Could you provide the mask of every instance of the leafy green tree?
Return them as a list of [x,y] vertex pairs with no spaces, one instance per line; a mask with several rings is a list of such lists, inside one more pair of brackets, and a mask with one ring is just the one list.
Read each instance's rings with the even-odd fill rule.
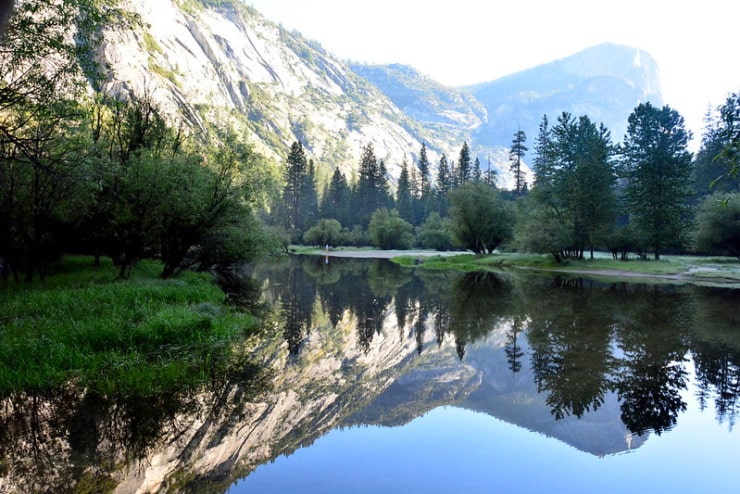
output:
[[338,245],[342,239],[342,226],[336,219],[321,219],[317,224],[309,229],[304,235],[303,239],[307,244],[323,246],[325,245],[332,246]]
[[384,207],[375,211],[372,215],[368,229],[371,244],[376,247],[383,249],[410,249],[413,244],[413,226],[400,217],[397,210],[389,210]]
[[680,248],[686,246],[691,225],[691,208],[686,204],[691,194],[692,157],[687,147],[690,134],[685,128],[683,116],[668,106],[657,108],[647,102],[637,106],[628,119],[628,128],[622,148],[622,172],[627,181],[625,190],[627,211],[630,215],[630,221],[653,252],[656,260],[660,258],[660,253],[669,248]]
[[472,182],[458,187],[450,193],[451,211],[451,216],[453,223],[453,232],[458,242],[466,248],[478,254],[485,253],[492,253],[499,245],[512,237],[515,214],[512,204],[505,201],[501,196],[500,192],[482,183]]
[[526,184],[524,171],[522,169],[522,160],[528,149],[525,145],[526,139],[526,133],[519,129],[514,135],[509,153],[510,169],[511,173],[513,174],[515,186],[514,191],[515,196],[520,196],[523,192]]
[[729,195],[719,193],[706,197],[700,205],[696,219],[697,229],[695,233],[696,248],[702,252],[717,252],[740,258],[740,195],[736,194]]
[[162,277],[170,277],[188,268],[197,267],[201,269],[226,266],[254,259],[271,249],[276,241],[268,235],[254,217],[251,206],[255,186],[250,180],[251,170],[262,166],[261,157],[248,145],[234,136],[225,136],[224,143],[205,150],[198,159],[191,155],[185,159],[172,160],[166,172],[168,176],[166,193],[160,198],[159,231],[159,256],[164,264]]
[[0,257],[12,265],[15,275],[21,269],[29,281],[37,270],[43,277],[47,265],[59,255],[64,246],[64,235],[76,221],[77,212],[87,209],[91,193],[86,180],[90,142],[81,103],[87,98],[88,81],[96,86],[103,76],[94,63],[93,55],[99,45],[102,25],[118,25],[120,12],[108,1],[77,0],[61,0],[57,2],[19,2],[0,40],[0,73],[2,77],[0,88]]
[[417,241],[420,246],[424,248],[442,251],[448,251],[457,247],[453,234],[453,226],[452,221],[448,218],[442,218],[438,212],[431,212],[423,224],[417,227]]
[[572,228],[567,219],[560,216],[549,207],[536,200],[532,195],[526,205],[519,211],[517,223],[515,244],[518,250],[525,252],[546,253],[551,253],[557,262],[562,261],[571,244],[571,236]]

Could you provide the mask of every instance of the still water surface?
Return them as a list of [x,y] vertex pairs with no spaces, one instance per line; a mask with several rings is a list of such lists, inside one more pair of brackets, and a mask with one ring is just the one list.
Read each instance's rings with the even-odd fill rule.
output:
[[[306,446],[259,467],[231,488],[231,492],[690,492],[735,489],[740,479],[736,461],[740,452],[740,436],[733,428],[738,408],[740,340],[738,293],[730,290],[664,285],[636,285],[557,277],[428,273],[412,274],[381,261],[332,261],[331,267],[307,258],[299,270],[285,269],[283,279],[268,271],[257,271],[269,284],[306,290],[306,301],[316,294],[316,306],[301,308],[300,299],[278,296],[295,327],[285,327],[286,340],[293,343],[292,352],[299,361],[302,350],[311,351],[314,320],[333,311],[336,319],[343,309],[353,314],[360,347],[369,354],[386,339],[414,340],[413,357],[399,364],[393,379],[371,397],[370,403],[334,425],[334,430]],[[332,306],[337,295],[344,300],[340,308]]]
[[0,411],[0,492],[111,492],[509,492],[735,492],[740,484],[740,437],[734,425],[740,408],[740,293],[733,289],[661,284],[635,284],[517,273],[471,274],[406,270],[387,261],[294,257],[279,263],[249,267],[222,279],[230,301],[258,313],[266,326],[263,334],[234,351],[236,369],[215,378],[204,388],[154,397],[100,397],[68,389],[42,396],[19,395],[5,400]]

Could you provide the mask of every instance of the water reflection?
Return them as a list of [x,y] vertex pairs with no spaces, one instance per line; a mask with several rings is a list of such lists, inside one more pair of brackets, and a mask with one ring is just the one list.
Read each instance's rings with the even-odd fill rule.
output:
[[70,388],[42,396],[17,395],[4,398],[0,418],[0,491],[23,492],[108,491],[159,491],[220,492],[258,466],[306,446],[333,429],[355,425],[399,426],[445,404],[486,414],[564,442],[599,457],[641,447],[652,433],[659,435],[680,423],[690,384],[694,382],[699,404],[732,429],[740,408],[740,330],[738,326],[737,291],[684,286],[602,283],[580,279],[501,273],[469,273],[410,271],[387,261],[291,257],[279,263],[247,267],[238,272],[223,273],[223,285],[231,302],[260,313],[266,328],[264,337],[240,348],[241,360],[203,387],[154,397],[106,397]]
[[[370,350],[373,338],[381,333],[385,312],[393,311],[398,331],[415,342],[416,355],[422,356],[426,346],[442,347],[443,342],[451,343],[458,358],[464,362],[468,346],[489,338],[500,337],[508,369],[513,375],[528,367],[535,385],[556,421],[569,416],[580,418],[599,409],[612,393],[618,400],[622,422],[631,434],[661,433],[673,427],[686,404],[680,394],[687,388],[689,360],[693,361],[704,407],[714,401],[718,419],[733,424],[738,410],[738,342],[735,291],[663,285],[638,285],[623,283],[602,283],[578,278],[527,276],[490,273],[413,272],[384,261],[332,260],[331,265],[314,258],[294,258],[282,266],[287,283],[278,284],[275,296],[281,300],[287,322],[286,339],[292,352],[298,354],[301,342],[307,340],[316,301],[335,326],[346,310],[356,318],[356,334],[359,347],[365,354]],[[258,277],[273,278],[275,267],[263,267],[255,272]],[[724,336],[721,344],[705,340]]]

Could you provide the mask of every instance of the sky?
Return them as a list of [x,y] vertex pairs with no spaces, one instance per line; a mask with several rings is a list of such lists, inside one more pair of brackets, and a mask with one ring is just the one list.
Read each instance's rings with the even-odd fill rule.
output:
[[445,85],[456,86],[488,81],[532,67],[566,57],[589,47],[608,42],[631,46],[647,51],[659,64],[664,101],[684,116],[688,128],[699,138],[707,110],[723,103],[729,93],[740,91],[740,3],[735,0],[609,0],[487,0],[374,0],[359,2],[348,0],[244,0],[270,20],[320,43],[324,48],[341,59],[367,63],[405,63]]

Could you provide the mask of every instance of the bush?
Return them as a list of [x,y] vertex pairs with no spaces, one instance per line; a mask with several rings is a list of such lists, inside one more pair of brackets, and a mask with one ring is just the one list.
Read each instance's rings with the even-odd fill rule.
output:
[[735,194],[729,195],[714,194],[705,198],[700,205],[696,219],[697,229],[694,235],[697,248],[701,251],[708,252],[716,252],[740,258],[740,195]]
[[413,226],[401,218],[397,210],[388,211],[385,207],[375,211],[372,215],[369,227],[369,234],[371,245],[383,249],[411,249],[414,240],[413,231]]

